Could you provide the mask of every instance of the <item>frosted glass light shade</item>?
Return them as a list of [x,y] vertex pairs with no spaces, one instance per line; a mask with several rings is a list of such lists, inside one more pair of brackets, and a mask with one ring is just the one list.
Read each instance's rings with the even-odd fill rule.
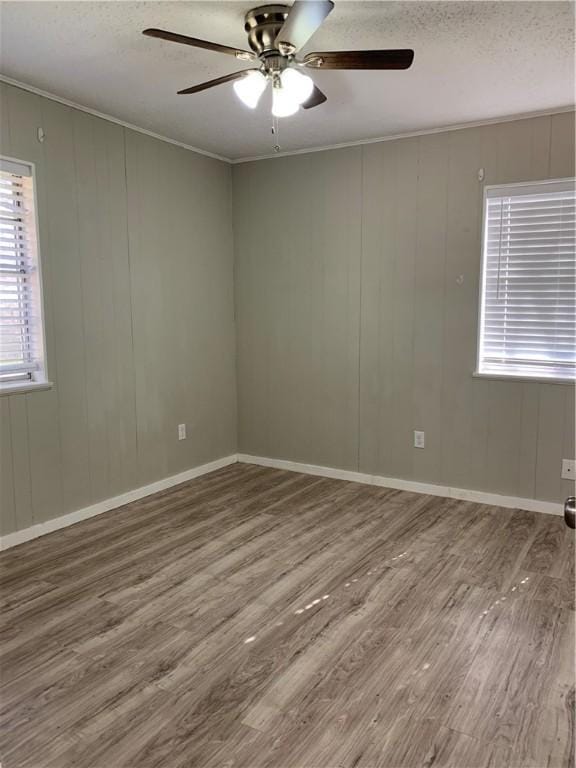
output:
[[299,104],[284,87],[273,87],[272,114],[276,117],[287,117],[296,113],[299,108]]
[[311,95],[314,87],[314,83],[310,77],[301,73],[294,69],[288,68],[282,72],[281,79],[282,87],[289,95],[291,99],[299,104],[303,104]]
[[235,82],[233,86],[236,94],[247,107],[254,109],[257,105],[261,96],[265,89],[267,84],[267,79],[260,71],[255,71],[249,73],[241,79]]

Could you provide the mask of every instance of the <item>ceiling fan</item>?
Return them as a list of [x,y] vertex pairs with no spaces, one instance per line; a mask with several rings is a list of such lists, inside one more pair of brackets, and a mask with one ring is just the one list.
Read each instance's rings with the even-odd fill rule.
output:
[[143,31],[144,35],[230,55],[241,61],[258,63],[257,67],[242,70],[178,91],[179,94],[193,94],[233,80],[236,93],[246,106],[255,109],[268,83],[272,83],[272,112],[275,117],[286,117],[294,114],[301,107],[309,109],[325,102],[327,98],[310,77],[302,73],[301,69],[397,70],[410,68],[415,52],[410,49],[319,52],[308,53],[300,60],[296,56],[334,8],[333,0],[295,0],[292,6],[274,4],[253,8],[245,15],[245,28],[251,50],[239,49],[151,27]]

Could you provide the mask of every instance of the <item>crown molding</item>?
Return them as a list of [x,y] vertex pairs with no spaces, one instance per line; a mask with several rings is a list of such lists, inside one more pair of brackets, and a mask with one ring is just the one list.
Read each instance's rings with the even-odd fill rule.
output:
[[229,160],[232,165],[262,160],[275,159],[292,156],[372,144],[436,134],[515,121],[575,112],[576,105],[570,105],[549,110],[544,110],[510,115],[463,123],[451,124],[436,128],[401,133],[379,137],[339,143],[321,146],[263,155],[259,155],[234,159]]
[[148,136],[179,147],[204,156],[227,163],[231,163],[231,159],[170,138],[93,109],[78,103],[58,96],[52,93],[14,79],[6,76],[0,73],[0,81],[10,85],[78,110]]
[[262,160],[266,160],[372,144],[472,128],[572,112],[576,111],[576,105],[569,105],[552,109],[510,115],[469,122],[448,125],[430,129],[401,133],[379,137],[312,147],[271,154],[256,155],[238,158],[231,158],[213,153],[159,134],[64,98],[4,75],[0,72],[0,82],[19,88],[137,132],[204,156],[234,165]]

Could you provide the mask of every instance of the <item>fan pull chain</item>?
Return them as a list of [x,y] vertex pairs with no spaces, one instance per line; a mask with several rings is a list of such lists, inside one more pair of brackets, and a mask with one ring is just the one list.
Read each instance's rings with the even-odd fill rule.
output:
[[273,146],[273,151],[278,154],[281,151],[279,135],[279,125],[277,117],[273,116],[272,121],[272,125],[271,132],[276,141],[276,142]]

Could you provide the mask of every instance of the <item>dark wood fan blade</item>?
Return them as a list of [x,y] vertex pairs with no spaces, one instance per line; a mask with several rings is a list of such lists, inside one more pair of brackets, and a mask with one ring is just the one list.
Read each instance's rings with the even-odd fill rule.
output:
[[333,0],[295,0],[283,25],[276,38],[276,44],[283,55],[293,53],[305,45],[332,10],[334,6]]
[[412,49],[399,49],[397,50],[336,51],[332,52],[316,52],[308,54],[304,59],[304,64],[308,67],[320,69],[349,69],[372,70],[398,70],[410,68],[415,54]]
[[177,93],[181,95],[184,94],[190,94],[195,93],[229,82],[243,78],[247,72],[254,71],[259,71],[256,69],[248,69],[229,74],[179,91]]
[[256,55],[252,52],[194,38],[188,36],[160,29],[150,28],[143,31],[144,35],[190,46],[222,53],[235,56],[237,59],[250,61],[255,59]]
[[323,103],[327,101],[326,95],[316,86],[314,86],[314,90],[308,100],[301,105],[305,109],[309,109],[318,106]]

